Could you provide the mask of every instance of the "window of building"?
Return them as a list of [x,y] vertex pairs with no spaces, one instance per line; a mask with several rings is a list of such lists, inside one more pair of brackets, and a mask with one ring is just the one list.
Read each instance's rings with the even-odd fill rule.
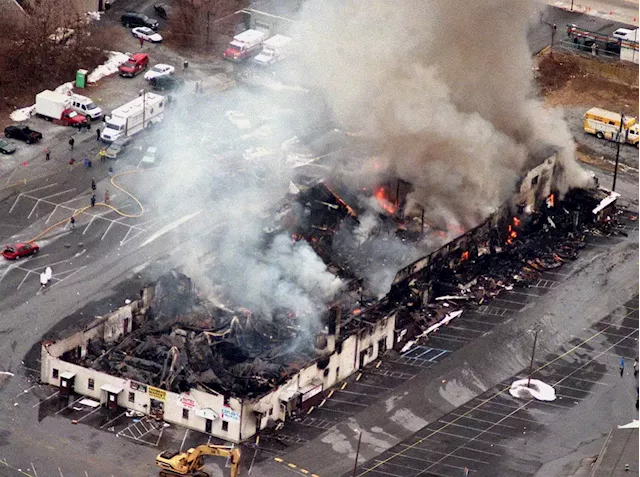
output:
[[273,407],[269,409],[269,416],[273,415]]
[[185,419],[189,419],[189,410],[185,408],[183,408],[182,413],[182,418]]
[[88,389],[90,390],[94,390],[95,384],[95,383],[94,379],[90,378],[88,380]]
[[536,177],[533,177],[531,181],[531,185],[534,186],[538,184],[539,180],[539,176],[534,176]]
[[336,370],[336,380],[340,379],[339,378],[339,375],[340,367],[337,367]]
[[228,430],[228,422],[226,421],[222,421],[222,431],[227,432]]
[[224,395],[224,404],[225,406],[229,406],[230,404],[230,397],[228,395]]
[[136,402],[135,401],[135,393],[133,392],[129,392],[128,395],[128,401],[132,403]]
[[59,375],[59,373],[58,369],[53,368],[52,373],[53,379],[57,379]]
[[324,369],[323,376],[326,377],[329,375],[329,368],[325,368],[327,369]]

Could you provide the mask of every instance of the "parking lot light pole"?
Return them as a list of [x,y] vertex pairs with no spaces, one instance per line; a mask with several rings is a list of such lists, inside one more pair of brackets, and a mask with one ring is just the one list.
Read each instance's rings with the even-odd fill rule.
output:
[[531,357],[529,372],[528,377],[527,387],[531,388],[530,387],[531,376],[533,371],[533,368],[535,353],[537,342],[538,331],[536,328],[534,335],[534,340]]
[[614,174],[612,188],[612,192],[614,192],[616,187],[618,170],[619,162],[620,147],[621,143],[621,137],[624,120],[624,115],[621,111],[620,116],[621,116],[620,120],[620,124],[617,136],[617,146],[616,157],[615,161]]
[[361,443],[362,433],[361,431],[357,431],[358,433],[358,441],[356,451],[355,461],[354,462],[353,477],[356,477],[359,454],[359,452]]

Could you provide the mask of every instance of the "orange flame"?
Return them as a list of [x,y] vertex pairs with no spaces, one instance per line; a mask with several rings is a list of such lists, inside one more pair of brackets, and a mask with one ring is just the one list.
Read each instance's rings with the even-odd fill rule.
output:
[[397,208],[393,202],[391,201],[387,190],[383,187],[379,187],[375,192],[375,196],[378,201],[380,205],[385,211],[391,215],[395,214]]
[[519,227],[521,222],[517,217],[513,217],[513,223],[514,227]]
[[469,251],[465,251],[462,253],[461,260],[464,261],[469,259]]
[[548,197],[547,202],[548,207],[554,207],[555,205],[555,196],[553,193]]
[[353,315],[357,315],[356,316],[360,314],[361,313],[361,309],[358,308],[353,310]]

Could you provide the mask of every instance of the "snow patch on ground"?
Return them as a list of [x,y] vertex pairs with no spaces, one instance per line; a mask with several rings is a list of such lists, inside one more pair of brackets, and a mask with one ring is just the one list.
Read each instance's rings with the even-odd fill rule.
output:
[[35,105],[30,106],[13,111],[10,115],[11,120],[16,122],[28,120],[33,113],[35,109]]
[[406,408],[401,408],[394,412],[390,417],[390,419],[406,429],[412,432],[416,432],[424,427],[426,427],[429,422],[418,416],[410,410]]
[[88,83],[94,83],[106,76],[108,76],[117,72],[120,65],[127,61],[129,57],[127,54],[110,50],[108,60],[94,69],[88,76],[87,79]]
[[61,94],[67,95],[71,94],[73,89],[75,85],[74,82],[67,82],[55,88],[55,91]]
[[86,14],[89,20],[99,21],[103,12],[93,11],[89,11],[91,12],[86,12]]
[[529,388],[527,385],[529,379],[522,379],[513,382],[509,390],[510,394],[516,398],[527,399],[535,399],[543,401],[554,401],[556,398],[555,389],[551,386],[539,380],[531,379]]

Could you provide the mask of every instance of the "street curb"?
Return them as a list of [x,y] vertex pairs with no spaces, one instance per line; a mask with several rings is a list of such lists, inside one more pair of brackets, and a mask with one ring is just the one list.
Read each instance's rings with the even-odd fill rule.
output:
[[610,431],[598,455],[597,455],[595,464],[592,469],[591,473],[588,475],[591,477],[595,476],[602,462],[601,458],[604,454],[610,443],[613,434],[613,430],[611,431]]

